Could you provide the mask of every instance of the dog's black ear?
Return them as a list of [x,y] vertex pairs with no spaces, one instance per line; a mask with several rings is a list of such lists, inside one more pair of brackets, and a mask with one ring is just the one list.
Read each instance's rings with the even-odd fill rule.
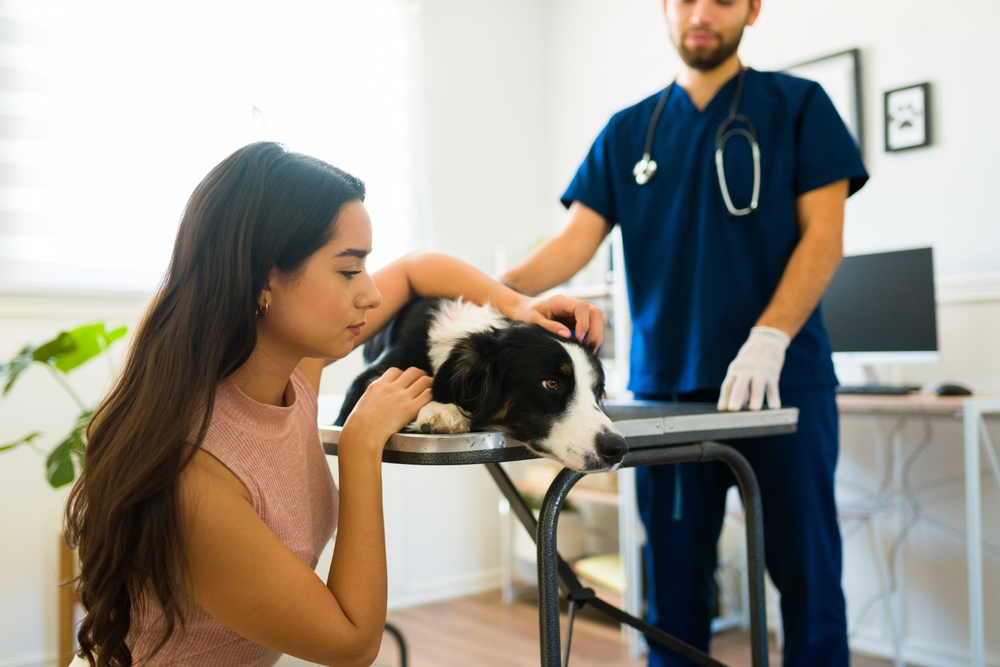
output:
[[436,402],[455,404],[472,415],[473,424],[477,424],[477,418],[491,414],[500,399],[501,381],[497,362],[500,346],[496,332],[480,332],[472,335],[455,345],[449,357],[435,373],[432,391]]

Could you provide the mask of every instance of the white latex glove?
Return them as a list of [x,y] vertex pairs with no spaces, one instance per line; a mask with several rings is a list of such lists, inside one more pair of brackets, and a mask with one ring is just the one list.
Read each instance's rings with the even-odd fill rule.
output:
[[749,410],[758,410],[762,408],[766,390],[768,407],[773,408],[781,408],[778,383],[785,357],[785,352],[790,343],[790,338],[786,333],[776,328],[763,326],[756,326],[751,329],[749,337],[729,366],[727,374],[722,386],[717,408],[721,411],[727,410],[738,411],[749,401]]

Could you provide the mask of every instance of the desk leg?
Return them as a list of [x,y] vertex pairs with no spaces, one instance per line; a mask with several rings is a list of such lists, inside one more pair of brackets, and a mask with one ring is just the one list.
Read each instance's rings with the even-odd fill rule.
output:
[[974,399],[964,401],[963,412],[964,450],[965,466],[968,582],[971,666],[976,667],[984,667],[983,576],[980,483],[979,428],[982,412]]
[[[636,472],[634,468],[621,468],[618,472],[619,518],[619,551],[624,578],[625,588],[623,592],[623,610],[633,617],[643,617],[643,552],[640,542],[641,521],[638,510],[636,480]],[[638,658],[645,654],[648,649],[644,636],[636,629],[627,624],[622,624],[622,631],[628,643],[630,657]]]

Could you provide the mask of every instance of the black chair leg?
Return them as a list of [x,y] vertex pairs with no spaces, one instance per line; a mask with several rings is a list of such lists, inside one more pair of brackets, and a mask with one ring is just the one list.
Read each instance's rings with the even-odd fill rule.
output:
[[404,638],[400,630],[392,624],[387,622],[385,625],[385,631],[391,634],[398,644],[400,656],[400,667],[408,667],[407,646]]

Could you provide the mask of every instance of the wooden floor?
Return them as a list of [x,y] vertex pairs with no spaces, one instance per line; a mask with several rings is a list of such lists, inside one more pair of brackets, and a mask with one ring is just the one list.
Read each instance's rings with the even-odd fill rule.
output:
[[[471,665],[495,667],[539,667],[539,635],[536,600],[525,598],[509,605],[503,603],[498,590],[479,595],[390,613],[387,619],[402,631],[409,647],[409,667],[467,667]],[[570,665],[574,667],[646,667],[645,658],[630,659],[618,625],[606,621],[604,617],[585,608],[577,617],[574,628]],[[711,654],[717,659],[734,667],[750,667],[749,639],[747,633],[735,629],[714,637]],[[399,665],[399,655],[394,642],[387,633],[378,661],[387,665]],[[890,667],[889,662],[861,656],[852,656],[852,667]],[[771,665],[781,667],[781,653],[772,642],[769,652]]]

